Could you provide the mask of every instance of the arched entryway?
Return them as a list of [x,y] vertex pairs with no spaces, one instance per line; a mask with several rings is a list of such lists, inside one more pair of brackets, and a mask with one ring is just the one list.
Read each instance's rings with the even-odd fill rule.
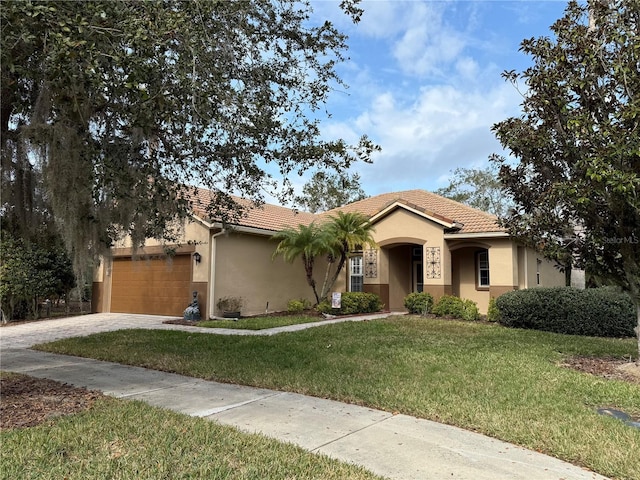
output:
[[380,244],[381,282],[385,286],[389,296],[383,300],[390,311],[405,311],[404,298],[410,293],[423,290],[423,247],[426,240],[414,238],[398,238],[389,240]]

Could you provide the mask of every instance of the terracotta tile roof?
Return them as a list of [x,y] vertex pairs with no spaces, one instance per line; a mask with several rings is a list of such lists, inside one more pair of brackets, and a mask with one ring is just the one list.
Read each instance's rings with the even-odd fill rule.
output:
[[[284,207],[270,204],[264,204],[260,206],[256,206],[252,201],[235,196],[230,196],[233,200],[245,208],[245,215],[238,221],[238,225],[245,227],[267,230],[276,232],[288,227],[295,227],[301,224],[307,225],[317,219],[316,215],[307,212],[299,211]],[[205,206],[210,202],[214,192],[203,189],[197,189],[196,195],[192,197],[194,213],[201,218],[210,220]]]
[[[242,205],[248,207],[245,216],[238,222],[242,226],[262,229],[276,232],[287,227],[294,227],[300,224],[307,225],[314,221],[322,221],[330,215],[339,211],[348,212],[359,212],[367,216],[372,217],[395,203],[401,204],[449,224],[456,223],[461,224],[461,228],[455,233],[480,233],[501,232],[505,230],[498,225],[497,217],[427,191],[416,189],[382,194],[349,204],[342,207],[315,215],[307,212],[300,212],[284,207],[268,204],[253,209],[250,201],[237,197],[231,197]],[[208,218],[204,208],[213,193],[207,190],[199,189],[194,206],[195,213],[202,218]]]
[[394,192],[377,195],[324,213],[325,216],[340,210],[344,212],[358,211],[370,217],[375,215],[396,202],[423,212],[432,217],[438,218],[448,223],[458,223],[463,225],[457,233],[484,233],[505,231],[498,224],[498,217],[424,190],[417,189],[398,192]]

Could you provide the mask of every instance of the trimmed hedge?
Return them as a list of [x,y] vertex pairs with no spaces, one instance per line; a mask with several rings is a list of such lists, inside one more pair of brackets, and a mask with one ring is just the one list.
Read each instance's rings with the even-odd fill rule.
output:
[[365,313],[372,313],[380,311],[383,306],[382,302],[379,296],[373,293],[361,292],[343,292],[341,296],[341,307],[339,311],[335,309],[331,308],[331,303],[324,299],[316,308],[319,312],[324,313],[342,314],[343,315]]
[[462,299],[458,297],[450,295],[443,295],[432,309],[432,313],[438,316],[443,316],[448,315],[457,318],[470,321],[479,319],[480,317],[479,311],[476,303],[468,299]]
[[432,308],[434,301],[432,295],[427,292],[414,292],[407,295],[404,299],[404,307],[408,310],[410,314],[420,314],[422,315],[430,312]]
[[594,288],[581,290],[570,287],[553,287],[551,288],[534,288],[508,292],[497,298],[496,303],[500,314],[499,323],[509,327],[539,330],[572,335],[607,337],[625,337],[634,336],[634,330],[637,320],[634,306],[629,296],[611,287]]

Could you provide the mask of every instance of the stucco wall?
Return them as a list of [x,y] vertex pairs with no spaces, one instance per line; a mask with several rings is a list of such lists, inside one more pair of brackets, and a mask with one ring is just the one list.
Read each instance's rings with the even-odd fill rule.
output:
[[[470,299],[476,302],[481,313],[486,314],[490,298],[518,288],[519,282],[518,250],[516,244],[508,238],[485,238],[467,241],[470,246],[465,246],[465,241],[452,241],[453,248],[452,257],[452,288],[453,294],[466,299]],[[477,287],[476,253],[484,248],[488,250],[489,258],[489,266],[490,288],[484,288]]]
[[[519,288],[550,287],[557,286],[565,286],[565,275],[555,266],[555,262],[550,261],[531,248],[519,247],[518,256],[519,254],[518,264],[522,266],[524,270],[520,272],[521,278],[519,284]],[[540,271],[540,282],[537,281],[537,272]]]
[[[424,285],[451,285],[451,278],[450,257],[444,241],[442,226],[414,213],[400,209],[388,215],[375,224],[374,238],[379,245],[388,247],[401,244],[409,244],[413,246],[430,247],[439,247],[441,263],[440,268],[441,273],[440,278],[423,278]],[[379,265],[380,283],[390,283],[385,281],[386,267],[388,263],[384,257],[379,255]],[[412,273],[409,269],[409,278]],[[425,268],[425,262],[422,267]]]
[[[211,316],[220,315],[215,306],[218,299],[225,296],[241,296],[244,302],[241,315],[255,315],[265,313],[268,304],[268,311],[286,311],[288,300],[304,298],[315,304],[315,299],[311,288],[306,281],[304,268],[300,259],[291,264],[284,261],[281,256],[272,259],[272,255],[276,247],[276,243],[263,236],[235,233],[219,235],[215,239],[215,279],[211,286],[212,304]],[[322,259],[318,259],[314,269],[319,292],[326,263]]]

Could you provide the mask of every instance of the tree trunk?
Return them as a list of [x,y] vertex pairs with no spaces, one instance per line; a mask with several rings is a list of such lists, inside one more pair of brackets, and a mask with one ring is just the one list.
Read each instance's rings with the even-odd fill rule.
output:
[[311,287],[313,291],[314,295],[316,299],[316,305],[320,303],[320,300],[316,288],[316,283],[313,277],[313,273],[314,259],[310,258],[303,254],[302,258],[305,270],[306,278],[307,282]]
[[329,286],[329,280],[331,275],[332,269],[335,263],[335,259],[331,260],[330,258],[328,261],[327,268],[325,274],[321,291],[321,295],[323,299],[327,297],[329,292],[328,291],[332,285]]
[[346,262],[346,254],[342,254],[339,261],[335,271],[334,272],[329,281],[327,285],[323,285],[323,289],[322,293],[323,297],[328,295],[329,291],[334,285]]
[[638,342],[638,356],[636,360],[636,364],[640,367],[640,299],[634,299],[634,303],[636,307],[637,317],[637,324],[635,330]]

